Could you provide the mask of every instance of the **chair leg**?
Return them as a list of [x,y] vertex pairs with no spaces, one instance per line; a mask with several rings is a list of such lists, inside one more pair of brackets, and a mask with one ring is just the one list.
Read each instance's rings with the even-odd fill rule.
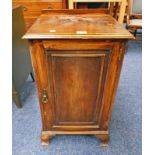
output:
[[136,37],[137,32],[137,28],[134,32],[134,36]]
[[30,74],[33,82],[35,82],[35,81],[32,71]]

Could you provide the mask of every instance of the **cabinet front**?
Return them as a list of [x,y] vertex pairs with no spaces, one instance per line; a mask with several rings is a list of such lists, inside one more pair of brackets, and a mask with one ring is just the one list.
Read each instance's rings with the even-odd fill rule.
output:
[[99,126],[100,116],[103,106],[102,100],[104,93],[104,89],[107,72],[111,54],[111,50],[92,50],[94,51],[84,50],[77,51],[71,50],[56,51],[50,50],[46,50],[46,56],[48,77],[48,81],[50,89],[50,93],[52,97],[50,104],[52,104],[53,110],[52,109],[53,115],[53,122],[52,127],[53,129],[74,130],[86,130],[91,129],[95,130],[100,128]]
[[49,138],[56,134],[95,134],[106,145],[109,138],[108,129],[108,125],[111,114],[119,78],[125,50],[125,43],[111,42],[105,42],[93,40],[76,40],[72,41],[58,40],[52,40],[48,41],[40,41],[32,42],[31,54],[33,62],[33,66],[35,71],[38,90],[39,95],[43,127],[41,140],[47,144],[49,142]]

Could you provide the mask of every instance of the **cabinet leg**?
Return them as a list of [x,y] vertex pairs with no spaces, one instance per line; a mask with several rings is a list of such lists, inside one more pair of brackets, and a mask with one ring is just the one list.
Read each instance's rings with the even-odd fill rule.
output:
[[103,134],[101,135],[97,135],[95,136],[101,140],[101,146],[103,147],[107,147],[108,145],[109,139],[109,135],[107,134]]
[[41,145],[44,146],[48,146],[49,144],[50,139],[55,135],[50,134],[45,132],[46,133],[42,132],[41,137]]

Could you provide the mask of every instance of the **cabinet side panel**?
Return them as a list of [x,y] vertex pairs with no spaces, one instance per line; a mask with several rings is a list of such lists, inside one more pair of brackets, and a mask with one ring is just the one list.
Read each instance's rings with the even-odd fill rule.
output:
[[101,111],[102,111],[100,117],[100,125],[101,129],[106,130],[108,129],[108,124],[111,117],[112,111],[114,105],[114,101],[116,94],[117,89],[120,75],[121,70],[124,56],[125,53],[126,43],[122,42],[123,43],[119,42],[121,43],[116,43],[114,46],[112,53],[110,64],[109,64],[107,76],[105,84],[105,89],[102,101],[104,103]]

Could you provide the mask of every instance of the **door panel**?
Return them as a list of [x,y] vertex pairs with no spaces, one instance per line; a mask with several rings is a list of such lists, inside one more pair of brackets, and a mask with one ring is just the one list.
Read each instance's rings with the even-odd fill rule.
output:
[[48,68],[49,80],[51,92],[54,92],[54,103],[50,103],[54,105],[55,120],[53,125],[93,125],[98,124],[98,120],[102,105],[101,101],[103,93],[104,86],[108,65],[110,58],[110,51],[81,51],[62,51],[57,52],[47,51]]

